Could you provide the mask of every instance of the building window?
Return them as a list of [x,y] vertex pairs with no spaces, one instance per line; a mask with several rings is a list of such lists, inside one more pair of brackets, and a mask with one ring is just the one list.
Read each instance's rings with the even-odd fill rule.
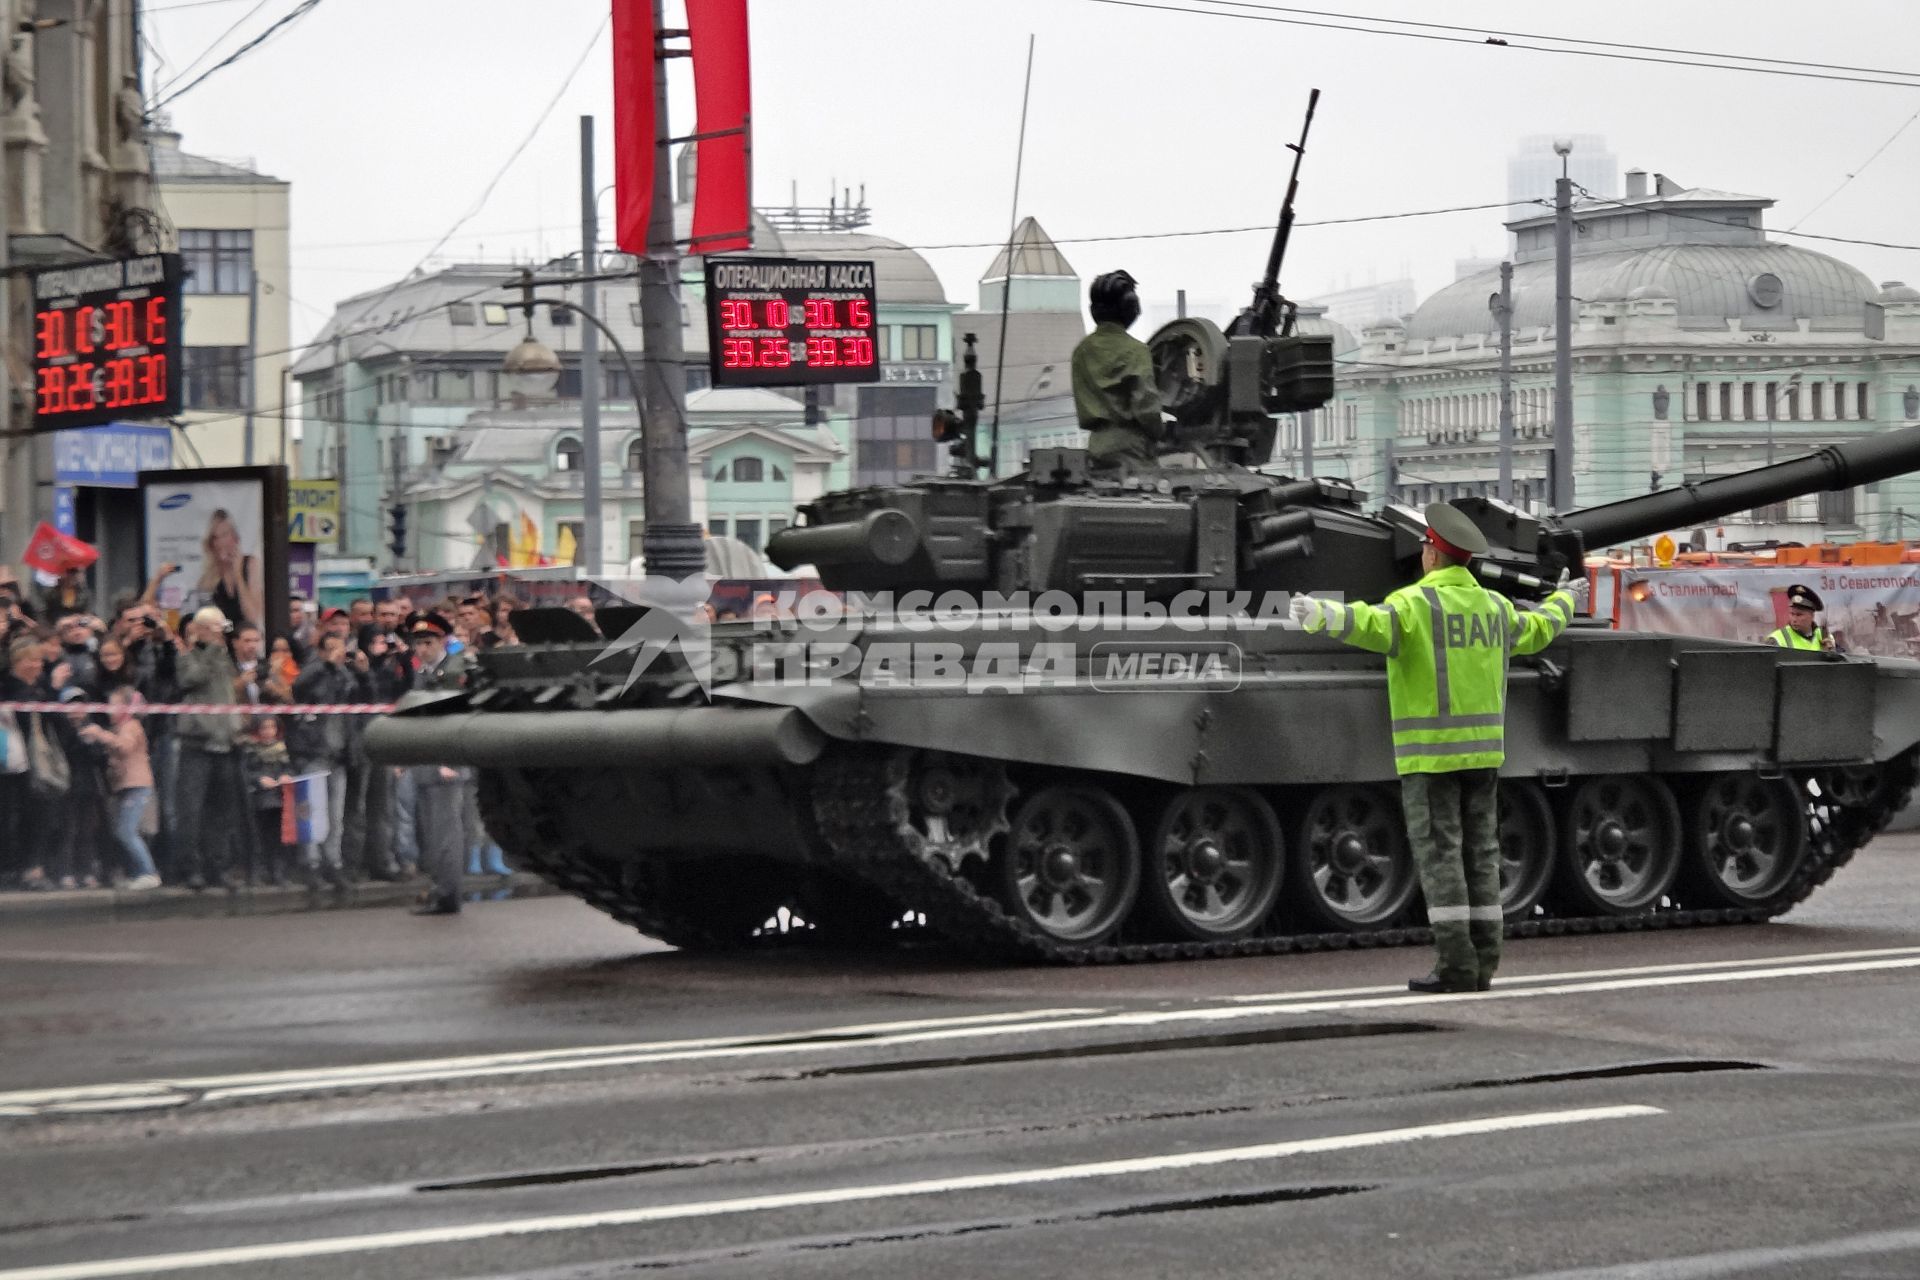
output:
[[712,517],[709,521],[708,528],[711,535],[715,537],[729,537],[729,520],[724,517]]
[[786,474],[782,468],[774,464],[771,468],[771,477],[774,482],[784,482],[787,478]]
[[178,235],[185,276],[181,292],[189,294],[248,294],[252,288],[252,230],[181,230]]
[[583,465],[583,452],[580,442],[576,439],[570,437],[562,439],[555,447],[555,470],[570,472],[581,470]]
[[936,471],[938,446],[930,437],[927,424],[937,404],[938,390],[930,386],[863,386],[856,390],[853,454],[854,482],[857,486],[892,484]]
[[934,361],[938,359],[938,326],[907,325],[901,327],[901,348],[899,359],[903,361]]
[[1755,419],[1754,404],[1754,385],[1744,381],[1741,385],[1741,414],[1744,419],[1750,421]]
[[452,325],[457,326],[472,326],[476,324],[477,318],[477,310],[472,302],[459,302],[449,305],[449,318]]
[[499,303],[484,303],[481,309],[485,325],[498,327],[507,325],[509,321],[506,305]]
[[584,554],[584,522],[577,520],[564,520],[556,522],[556,548],[563,534],[570,531],[573,537],[574,545],[573,559],[569,563],[576,565],[581,564]]
[[635,439],[629,443],[626,451],[625,464],[625,469],[630,472],[640,472],[644,470],[645,453],[643,440]]
[[1847,417],[1846,388],[1845,383],[1835,382],[1832,388],[1832,393],[1834,416],[1837,420],[1843,420]]
[[1855,492],[1852,488],[1843,490],[1823,492],[1818,495],[1819,520],[1823,523],[1849,525],[1856,523],[1855,502]]
[[762,549],[761,527],[763,522],[758,518],[741,517],[735,519],[735,538],[753,550],[758,551]]
[[236,410],[245,408],[245,375],[251,366],[247,348],[242,346],[222,347],[187,346],[183,348],[183,404],[186,409],[209,410]]
[[759,457],[747,456],[735,459],[732,465],[733,479],[735,483],[761,483],[764,478],[762,461]]
[[1817,421],[1823,419],[1825,415],[1824,394],[1824,385],[1818,382],[1810,384],[1810,419]]
[[877,359],[883,363],[891,360],[891,337],[893,330],[893,326],[878,326],[875,331]]
[[1871,418],[1870,384],[1866,382],[1857,383],[1856,417],[1863,421]]
[[1721,420],[1732,420],[1733,414],[1732,382],[1721,382],[1719,386],[1719,416]]
[[769,518],[766,525],[767,529],[767,536],[769,543],[779,533],[789,526],[790,520],[783,518]]
[[684,370],[686,389],[688,393],[707,389],[711,384],[710,370],[704,365],[687,365]]
[[1785,399],[1788,421],[1798,421],[1800,417],[1800,389],[1797,384],[1789,383],[1785,391]]
[[644,542],[645,520],[628,520],[628,560],[644,559]]

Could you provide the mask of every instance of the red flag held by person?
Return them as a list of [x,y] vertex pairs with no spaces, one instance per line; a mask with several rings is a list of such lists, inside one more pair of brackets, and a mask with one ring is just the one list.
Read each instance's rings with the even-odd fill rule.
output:
[[751,100],[747,0],[687,0],[687,18],[694,69],[697,111],[696,176],[689,254],[703,254],[751,248],[750,124]]
[[28,567],[53,575],[58,575],[69,569],[83,569],[92,565],[98,558],[98,550],[90,544],[63,533],[47,522],[39,522],[22,554],[22,562]]
[[621,251],[638,256],[648,252],[648,229],[656,166],[657,124],[655,116],[655,35],[652,0],[613,0],[612,13],[614,73],[613,89],[616,185],[615,241]]

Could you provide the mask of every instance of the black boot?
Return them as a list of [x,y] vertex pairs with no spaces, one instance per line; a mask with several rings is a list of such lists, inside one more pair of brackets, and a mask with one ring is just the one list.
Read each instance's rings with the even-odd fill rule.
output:
[[1469,993],[1480,989],[1476,979],[1458,980],[1441,976],[1437,969],[1428,975],[1409,980],[1408,985],[1409,990],[1422,994]]

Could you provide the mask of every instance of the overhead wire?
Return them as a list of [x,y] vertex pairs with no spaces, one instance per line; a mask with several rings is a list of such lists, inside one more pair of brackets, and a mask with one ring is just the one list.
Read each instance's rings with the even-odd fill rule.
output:
[[1788,229],[1785,234],[1791,234],[1800,226],[1809,220],[1844,190],[1920,118],[1920,109],[1906,119],[1902,124],[1852,172],[1848,173],[1840,183]]
[[182,87],[157,98],[149,107],[150,112],[159,111],[199,85],[221,70],[234,64],[265,43],[274,36],[313,11],[323,0],[301,0],[295,7],[253,38],[213,65]]
[[[1648,53],[1625,52],[1598,48],[1562,48],[1545,45],[1516,44],[1512,40],[1444,34],[1432,31],[1398,30],[1385,26],[1366,26],[1283,15],[1260,5],[1247,5],[1259,13],[1197,8],[1175,3],[1158,3],[1153,0],[1087,0],[1097,4],[1186,15],[1261,22],[1439,42],[1646,63],[1914,89],[1920,89],[1920,80],[1879,78],[1781,66],[1742,65],[1685,58],[1658,57]],[[1398,20],[1342,14],[1337,16],[1385,24]],[[1190,0],[1194,3],[1225,3],[1229,0]],[[1895,71],[1882,74],[1905,77],[1915,74]],[[1712,55],[1732,58],[1739,55]]]
[[173,85],[178,83],[215,52],[234,32],[268,5],[272,0],[257,0],[250,9],[226,28],[187,64],[169,76],[166,81],[157,85],[153,95],[157,98]]

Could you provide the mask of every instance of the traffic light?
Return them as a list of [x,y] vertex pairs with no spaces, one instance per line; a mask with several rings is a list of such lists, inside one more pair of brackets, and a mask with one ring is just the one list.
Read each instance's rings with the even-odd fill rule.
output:
[[396,558],[405,558],[407,542],[407,506],[400,504],[389,507],[390,525],[390,548]]

